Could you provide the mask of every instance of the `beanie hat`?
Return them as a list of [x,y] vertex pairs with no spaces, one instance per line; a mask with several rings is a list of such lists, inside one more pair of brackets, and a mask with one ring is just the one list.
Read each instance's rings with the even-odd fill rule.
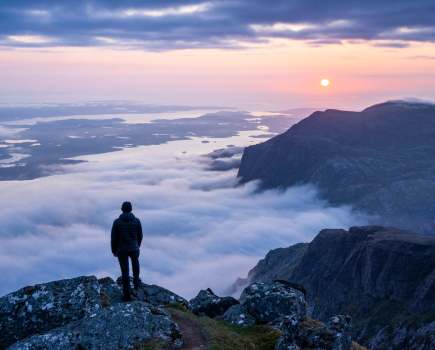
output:
[[124,212],[128,212],[132,211],[132,204],[129,202],[124,202],[122,205],[121,210]]

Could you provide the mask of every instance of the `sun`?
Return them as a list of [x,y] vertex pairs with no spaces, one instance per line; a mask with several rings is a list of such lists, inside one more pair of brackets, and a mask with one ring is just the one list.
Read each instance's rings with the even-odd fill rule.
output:
[[328,79],[324,79],[321,81],[321,85],[325,87],[329,85],[329,80]]

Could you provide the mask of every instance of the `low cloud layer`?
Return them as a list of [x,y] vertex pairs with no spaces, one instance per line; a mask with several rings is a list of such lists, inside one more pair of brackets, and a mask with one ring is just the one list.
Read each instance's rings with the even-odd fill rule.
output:
[[90,162],[71,166],[71,173],[29,181],[0,183],[1,196],[0,229],[0,296],[24,286],[83,275],[95,274],[99,277],[111,276],[115,278],[120,275],[118,263],[110,251],[110,230],[112,222],[120,213],[120,204],[127,199],[133,203],[134,213],[141,219],[145,235],[140,258],[142,279],[147,283],[159,284],[174,291],[187,298],[195,296],[200,289],[209,287],[220,293],[240,276],[244,276],[270,249],[309,241],[323,228],[345,228],[365,222],[350,213],[350,208],[331,208],[324,202],[317,200],[315,189],[308,187],[293,188],[284,192],[272,191],[257,193],[257,184],[252,183],[236,188],[236,171],[205,171],[206,165],[194,156],[181,159],[169,157],[167,148],[173,144],[126,149],[122,152],[87,157]]
[[341,44],[341,40],[376,40],[385,41],[384,47],[404,48],[407,41],[435,42],[435,30],[433,16],[435,5],[431,0],[398,0],[353,2],[355,1],[287,0],[262,1],[258,0],[228,1],[224,0],[212,1],[144,1],[132,0],[123,2],[78,0],[55,1],[49,0],[18,0],[2,3],[0,10],[0,45],[7,47],[35,47],[39,48],[63,46],[109,46],[158,51],[191,48],[216,48],[239,49],[244,47],[242,43],[265,43],[271,38],[285,38],[308,41],[312,45]]

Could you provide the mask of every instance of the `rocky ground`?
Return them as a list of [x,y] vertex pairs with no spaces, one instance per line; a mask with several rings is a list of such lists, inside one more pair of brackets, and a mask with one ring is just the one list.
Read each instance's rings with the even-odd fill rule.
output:
[[347,315],[334,316],[324,325],[306,317],[307,308],[306,293],[302,286],[284,281],[251,284],[244,290],[239,300],[229,297],[216,296],[210,289],[199,292],[198,296],[189,301],[164,288],[143,283],[133,293],[134,301],[122,302],[120,298],[122,294],[121,281],[116,282],[109,278],[97,280],[94,276],[89,276],[26,287],[0,298],[0,349],[17,350],[84,350],[139,349],[143,350],[164,349],[216,350],[221,349],[256,349],[261,350],[304,349],[346,350],[357,349],[351,342],[352,319]]

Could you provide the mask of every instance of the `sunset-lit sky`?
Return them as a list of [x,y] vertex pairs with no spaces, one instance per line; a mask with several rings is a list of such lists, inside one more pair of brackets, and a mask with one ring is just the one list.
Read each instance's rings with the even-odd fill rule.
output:
[[[179,0],[155,1],[55,1],[51,0],[33,1],[17,0],[0,4],[0,101],[71,101],[123,99],[138,100],[146,103],[233,106],[254,110],[307,107],[360,109],[382,100],[402,97],[435,98],[435,3],[431,1],[367,1],[363,2],[306,0],[292,1],[219,1],[203,2]],[[325,77],[331,82],[324,88],[320,83]]]

